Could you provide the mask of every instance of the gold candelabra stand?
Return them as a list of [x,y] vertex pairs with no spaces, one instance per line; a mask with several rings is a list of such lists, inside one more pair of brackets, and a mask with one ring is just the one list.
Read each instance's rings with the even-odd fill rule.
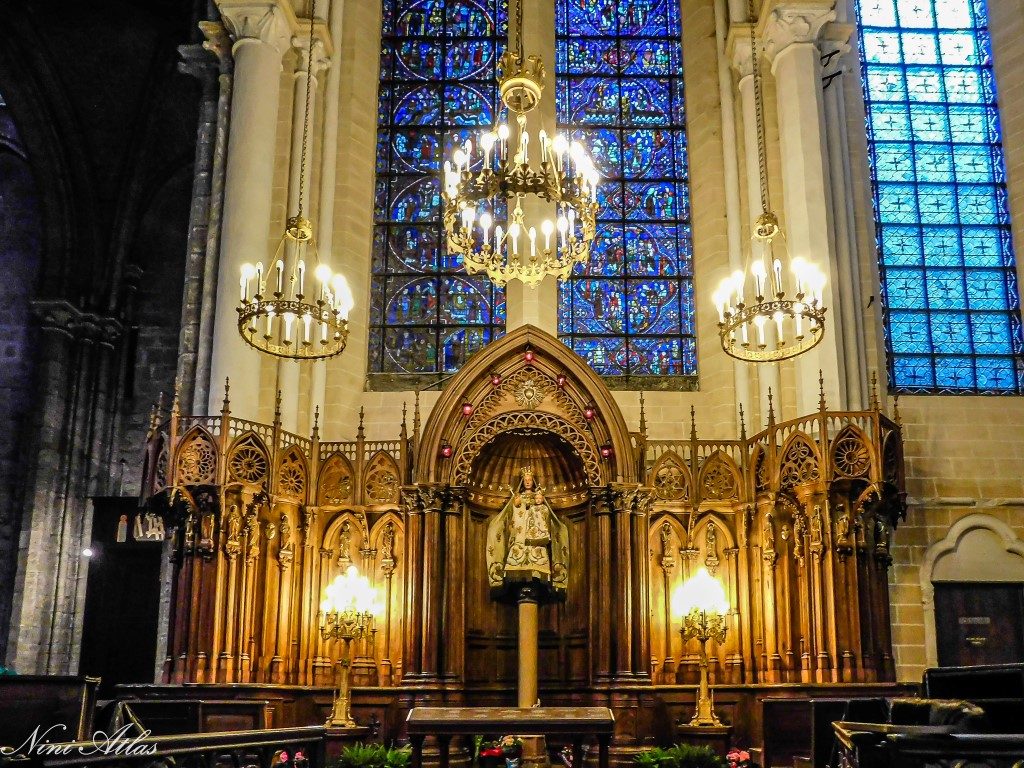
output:
[[320,614],[320,632],[324,640],[333,639],[342,641],[341,672],[331,714],[326,721],[327,727],[344,728],[355,728],[359,725],[352,719],[350,704],[351,646],[353,641],[375,636],[374,617],[377,607],[375,593],[365,576],[359,575],[355,567],[351,565],[346,573],[338,577],[326,588]]
[[684,642],[694,639],[699,640],[699,687],[695,712],[690,722],[690,726],[720,726],[721,722],[714,711],[713,699],[709,685],[709,664],[706,646],[708,641],[713,639],[718,643],[724,642],[727,631],[727,618],[729,607],[722,584],[709,574],[705,568],[701,569],[678,588],[673,600],[675,612],[682,617],[681,635]]

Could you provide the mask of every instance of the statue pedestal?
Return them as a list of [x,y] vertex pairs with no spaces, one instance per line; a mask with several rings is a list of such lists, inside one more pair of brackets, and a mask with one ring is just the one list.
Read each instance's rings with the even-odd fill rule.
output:
[[518,704],[519,708],[530,708],[539,703],[538,698],[538,604],[536,593],[528,588],[524,588],[520,594],[518,605]]

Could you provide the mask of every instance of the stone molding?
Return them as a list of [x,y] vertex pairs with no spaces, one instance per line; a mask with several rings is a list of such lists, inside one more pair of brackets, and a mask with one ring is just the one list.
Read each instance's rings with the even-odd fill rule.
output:
[[774,62],[778,56],[792,45],[801,44],[816,44],[822,29],[837,17],[831,2],[812,1],[778,4],[763,16],[759,24],[765,52],[770,62]]
[[80,310],[65,300],[37,300],[32,302],[32,311],[43,330],[61,332],[72,338],[83,338],[97,341],[102,343],[111,344],[120,337],[123,329],[121,323],[114,318]]
[[231,52],[237,55],[238,47],[248,42],[261,42],[271,46],[282,56],[290,48],[292,37],[297,28],[297,20],[289,3],[284,0],[266,0],[262,2],[249,0],[218,0],[217,5],[222,17],[225,27],[234,41]]
[[[314,23],[313,32],[313,76],[317,77],[322,72],[329,68],[335,51],[329,28],[322,20],[316,19]],[[305,73],[308,65],[309,57],[309,19],[297,19],[298,31],[292,36],[291,45],[296,51],[297,57],[295,71],[296,75]]]

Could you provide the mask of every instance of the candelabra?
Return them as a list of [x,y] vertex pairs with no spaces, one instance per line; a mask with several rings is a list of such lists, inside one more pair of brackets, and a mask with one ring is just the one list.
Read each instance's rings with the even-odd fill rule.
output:
[[320,631],[323,639],[340,639],[342,643],[341,673],[331,713],[326,723],[327,727],[356,728],[358,724],[351,718],[350,703],[351,641],[374,635],[374,616],[380,610],[375,591],[364,576],[359,575],[356,566],[349,566],[346,572],[338,577],[326,587],[324,599],[321,604]]
[[[532,287],[549,275],[565,280],[577,264],[586,264],[596,231],[598,173],[582,144],[561,134],[551,137],[542,129],[537,134],[538,142],[532,145],[526,116],[538,106],[544,86],[544,66],[540,57],[522,55],[522,1],[517,3],[515,51],[507,50],[500,59],[499,91],[505,108],[516,117],[512,126],[504,122],[478,136],[475,147],[470,138],[454,150],[451,161],[445,161],[443,183],[443,216],[448,252],[462,257],[467,273],[485,272],[499,286],[515,278]],[[556,220],[545,219],[538,228],[528,224],[522,203],[532,197],[556,206]],[[531,156],[539,162],[539,168],[531,164]]]
[[681,635],[684,642],[696,638],[699,642],[699,687],[695,712],[690,722],[690,726],[720,726],[721,722],[714,712],[713,698],[709,686],[709,667],[706,646],[708,641],[713,639],[718,643],[723,643],[726,635],[729,606],[722,584],[709,574],[704,567],[677,589],[673,597],[673,612],[682,619]]

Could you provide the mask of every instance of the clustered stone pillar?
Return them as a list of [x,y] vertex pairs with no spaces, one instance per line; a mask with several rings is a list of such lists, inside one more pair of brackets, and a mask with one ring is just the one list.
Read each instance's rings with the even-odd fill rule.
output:
[[820,56],[817,41],[821,29],[836,17],[831,1],[778,5],[760,20],[765,51],[775,80],[786,237],[791,257],[801,256],[817,263],[827,276],[824,300],[829,312],[828,325],[824,339],[817,347],[797,358],[797,412],[811,413],[817,405],[816,383],[819,370],[823,372],[826,390],[838,397],[839,408],[847,407],[845,365],[842,349],[842,308],[836,304],[839,273],[836,257],[827,143],[825,132]]
[[[235,63],[231,118],[232,129],[227,160],[223,223],[215,319],[211,378],[214,383],[231,376],[234,400],[241,418],[255,418],[260,394],[260,359],[257,352],[244,344],[238,334],[236,309],[239,299],[239,276],[242,263],[269,260],[268,244],[282,57],[290,45],[292,21],[285,9],[275,4],[222,0],[218,5],[225,24],[235,41],[232,49]],[[219,407],[219,394],[210,391],[209,409],[214,413]]]

